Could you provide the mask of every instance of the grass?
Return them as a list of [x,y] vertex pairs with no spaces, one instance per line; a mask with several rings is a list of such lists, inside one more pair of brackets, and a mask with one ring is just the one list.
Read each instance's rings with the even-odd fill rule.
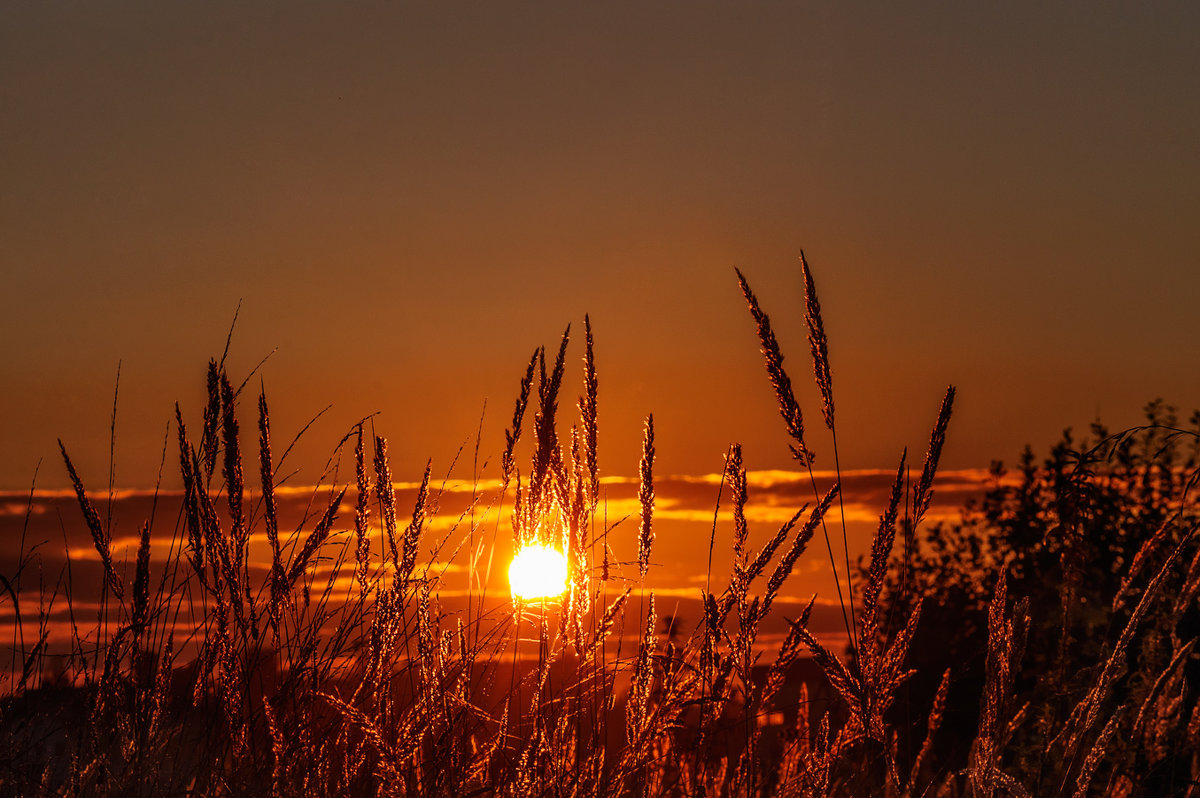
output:
[[[1200,583],[1194,488],[1200,469],[1165,459],[1166,448],[1129,458],[1139,434],[1170,442],[1193,433],[1158,423],[1114,437],[1057,469],[1028,468],[1025,475],[1048,491],[1041,501],[1001,491],[973,526],[923,527],[956,394],[947,389],[916,484],[903,454],[866,563],[852,569],[846,537],[830,361],[813,276],[803,258],[810,351],[838,481],[819,492],[801,411],[768,315],[738,271],[797,467],[808,474],[814,496],[755,551],[747,547],[747,479],[740,445],[729,448],[719,501],[732,505],[733,551],[711,558],[702,621],[684,638],[644,586],[654,543],[654,425],[647,417],[639,477],[635,562],[619,562],[598,467],[597,386],[590,320],[585,318],[583,389],[569,434],[558,425],[570,329],[552,356],[537,348],[521,377],[491,507],[480,490],[461,517],[437,528],[440,491],[426,466],[411,508],[400,508],[386,441],[365,418],[335,448],[353,458],[353,475],[340,482],[336,466],[312,494],[306,523],[289,532],[279,528],[279,469],[265,393],[257,398],[257,457],[246,453],[238,413],[249,402],[218,360],[208,365],[208,401],[195,436],[177,406],[174,448],[183,489],[180,520],[168,535],[153,528],[154,514],[140,527],[131,583],[115,559],[113,519],[103,520],[64,447],[61,453],[102,570],[92,602],[67,573],[58,588],[32,585],[41,554],[22,539],[18,567],[3,579],[3,601],[13,604],[15,661],[0,708],[0,792],[11,795],[605,795],[806,796],[1191,795],[1200,773],[1200,716],[1196,708],[1195,620]],[[837,584],[849,650],[831,651],[808,629],[811,602],[770,651],[758,640],[762,624],[819,529]],[[510,518],[515,548],[534,543],[560,545],[569,561],[569,586],[561,601],[523,604],[487,593],[499,518]],[[1044,523],[1039,539],[972,559],[972,529],[1019,531],[1003,513],[1019,502]],[[1149,533],[1124,532],[1122,557],[1086,548],[1116,521],[1163,509]],[[1113,480],[1136,478],[1148,487],[1139,504],[1100,504]],[[458,604],[443,599],[448,562],[466,562],[471,590]],[[1010,595],[1013,583],[1030,587],[1033,564],[1057,560],[1059,571],[1030,596]],[[1116,580],[1101,602],[1082,582],[1101,564]],[[72,622],[65,640],[51,640],[51,613],[65,602]],[[960,661],[938,661],[936,635],[966,648]],[[48,653],[56,642],[68,651],[56,670]],[[480,481],[477,437],[472,478]]]

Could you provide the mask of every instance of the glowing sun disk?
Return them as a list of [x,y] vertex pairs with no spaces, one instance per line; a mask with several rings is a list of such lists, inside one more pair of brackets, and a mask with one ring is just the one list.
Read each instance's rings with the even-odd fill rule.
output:
[[537,599],[557,597],[565,591],[567,578],[567,561],[562,553],[551,547],[540,545],[526,545],[517,552],[509,568],[509,578],[513,596],[523,599]]

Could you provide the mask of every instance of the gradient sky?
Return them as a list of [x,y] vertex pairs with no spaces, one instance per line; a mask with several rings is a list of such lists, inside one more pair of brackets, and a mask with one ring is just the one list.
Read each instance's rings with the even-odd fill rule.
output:
[[[788,452],[732,266],[742,267],[773,317],[812,429],[819,465],[830,463],[807,357],[797,256],[803,247],[818,281],[830,342],[843,466],[891,467],[905,444],[920,456],[946,383],[960,388],[945,464],[979,466],[1101,416],[1113,426],[1136,422],[1142,403],[1158,395],[1189,409],[1200,404],[1200,258],[1200,5],[1193,3],[408,3],[45,3],[0,1],[0,360],[0,489],[27,487],[41,458],[40,487],[66,484],[54,439],[63,438],[90,484],[106,482],[113,385],[121,364],[116,483],[152,485],[175,399],[197,420],[207,358],[219,354],[240,300],[230,362],[236,376],[276,349],[262,371],[280,438],[332,402],[296,459],[312,470],[362,415],[391,438],[397,478],[414,479],[428,456],[444,472],[459,445],[473,437],[486,398],[483,453],[498,453],[520,373],[531,351],[592,314],[600,373],[601,468],[612,475],[635,472],[644,414],[656,413],[660,473],[714,473],[729,442],[742,441],[750,468],[785,467]],[[580,390],[575,346],[568,398]]]

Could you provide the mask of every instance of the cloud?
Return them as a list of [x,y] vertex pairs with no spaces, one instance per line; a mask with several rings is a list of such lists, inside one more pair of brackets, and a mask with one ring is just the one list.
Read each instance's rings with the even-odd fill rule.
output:
[[0,516],[11,516],[23,518],[28,514],[43,514],[48,511],[45,503],[35,502],[29,502],[27,496],[26,499],[21,501],[5,500],[0,501]]
[[[687,592],[706,582],[723,585],[729,576],[732,509],[725,495],[716,518],[712,577],[705,575],[720,478],[719,474],[665,476],[656,480],[655,544],[652,554],[654,589]],[[493,588],[502,577],[511,547],[510,501],[500,513],[497,481],[451,480],[436,484],[430,497],[439,510],[426,524],[421,558],[428,558],[435,544],[448,575],[462,574],[470,560],[466,549],[474,508],[474,543],[484,547],[484,561],[492,556]],[[181,492],[119,490],[109,506],[107,493],[92,495],[102,518],[113,517],[113,552],[119,568],[133,568],[142,521],[154,517],[151,556],[156,566],[183,545]],[[34,545],[48,573],[56,573],[66,564],[66,550],[91,578],[99,559],[72,490],[34,491],[25,542],[26,556]],[[750,526],[749,550],[755,551],[800,508],[814,503],[813,481],[805,471],[750,471],[747,516]],[[844,505],[851,560],[866,551],[888,497],[894,472],[878,470],[844,472]],[[640,510],[637,479],[610,476],[602,481],[607,500],[597,517],[597,535],[607,516],[614,562],[628,561],[636,550],[635,522]],[[280,534],[288,554],[294,554],[328,506],[329,487],[291,486],[277,493]],[[934,502],[927,520],[955,520],[964,500],[981,495],[993,478],[985,469],[943,471],[934,483]],[[26,491],[0,494],[0,566],[7,574],[15,571],[30,494]],[[833,593],[832,573],[823,544],[814,543],[796,565],[785,594],[799,600],[815,590],[823,595]],[[263,526],[260,494],[252,491],[246,493],[245,511],[252,524],[251,548],[255,574],[265,572],[270,554]],[[344,498],[326,553],[353,540],[353,490]],[[397,483],[398,532],[402,532],[418,490],[418,483]],[[380,556],[382,531],[377,506],[372,502],[370,521],[371,550],[376,564]],[[833,481],[831,472],[814,472],[817,493],[823,493]],[[229,527],[225,505],[216,503],[226,535]],[[842,508],[835,506],[828,519],[840,528]],[[830,536],[840,543],[841,528]],[[835,546],[835,556],[841,561],[840,546]]]

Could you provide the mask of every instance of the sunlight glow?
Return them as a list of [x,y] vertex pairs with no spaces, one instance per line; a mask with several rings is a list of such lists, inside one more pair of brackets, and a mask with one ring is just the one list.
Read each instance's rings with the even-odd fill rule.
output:
[[509,578],[512,592],[515,597],[526,600],[552,598],[560,595],[566,590],[567,572],[567,561],[562,553],[551,547],[540,545],[527,545],[516,553],[509,570]]

